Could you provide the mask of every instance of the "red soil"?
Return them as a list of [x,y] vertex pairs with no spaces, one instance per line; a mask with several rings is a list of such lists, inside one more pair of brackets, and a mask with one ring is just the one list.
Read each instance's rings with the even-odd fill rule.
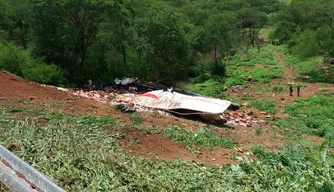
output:
[[[54,88],[44,87],[39,84],[26,81],[12,74],[5,71],[0,71],[0,106],[15,106],[29,108],[39,110],[51,111],[57,113],[65,113],[79,115],[89,115],[100,116],[109,115],[124,123],[131,123],[129,116],[114,109],[107,104],[99,103],[95,101],[71,95],[70,93],[60,91]],[[205,151],[200,154],[195,155],[189,152],[184,145],[178,144],[169,139],[159,135],[144,135],[145,132],[137,131],[136,137],[141,141],[141,144],[135,144],[132,146],[127,147],[135,155],[143,155],[150,158],[150,154],[154,153],[156,158],[164,160],[172,160],[176,158],[181,158],[190,161],[196,161],[203,162],[210,165],[222,165],[226,163],[230,163],[235,162],[234,158],[230,155],[234,154],[231,149],[218,148],[213,151]],[[172,117],[168,117],[152,113],[142,113],[144,127],[152,127],[153,125],[159,127],[165,127],[171,125],[177,125],[181,127],[187,127],[194,128],[204,124],[199,122]],[[136,132],[136,128],[131,128],[131,130]],[[129,135],[132,136],[130,131]]]

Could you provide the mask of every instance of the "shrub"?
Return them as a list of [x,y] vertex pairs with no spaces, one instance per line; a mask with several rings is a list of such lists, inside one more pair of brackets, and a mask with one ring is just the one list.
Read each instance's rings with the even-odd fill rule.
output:
[[214,62],[214,63],[211,69],[211,73],[214,75],[225,76],[226,72],[226,65],[224,63],[220,62],[216,63],[218,62]]
[[13,45],[5,43],[0,41],[0,69],[9,71],[17,75],[22,76],[23,74],[20,66],[23,62],[24,63],[28,62],[28,57],[25,51],[20,50]]
[[50,65],[44,63],[40,60],[33,60],[33,63],[31,62],[21,66],[23,74],[24,74],[24,78],[28,80],[45,84],[52,84],[56,85],[65,83],[64,72],[61,70],[55,65],[54,64]]
[[40,59],[36,59],[32,57],[31,53],[27,50],[23,50],[10,43],[0,41],[0,69],[8,71],[24,78],[30,81],[34,81],[40,83],[48,84],[52,84],[56,85],[65,83],[65,76],[63,71],[55,65],[49,65],[45,63]]

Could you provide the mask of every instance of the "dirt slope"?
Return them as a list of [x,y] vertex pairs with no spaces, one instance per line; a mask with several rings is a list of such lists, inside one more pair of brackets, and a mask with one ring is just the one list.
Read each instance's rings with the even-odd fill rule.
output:
[[[128,127],[125,131],[127,136],[122,142],[122,146],[129,150],[134,155],[154,159],[170,160],[178,158],[184,159],[190,162],[196,161],[215,166],[223,165],[229,163],[236,162],[235,157],[249,151],[249,147],[256,143],[263,146],[269,150],[273,151],[281,149],[282,143],[282,138],[278,137],[272,137],[270,128],[260,136],[255,133],[256,127],[244,128],[246,127],[236,127],[216,128],[212,127],[216,134],[233,139],[239,143],[238,149],[229,149],[217,147],[212,151],[207,150],[203,150],[199,153],[192,153],[187,150],[185,145],[173,142],[172,140],[161,135],[153,134],[149,134],[143,129],[139,130],[134,128],[131,120],[128,114],[124,114],[107,104],[99,103],[95,101],[75,96],[67,92],[60,91],[54,88],[44,87],[39,84],[26,81],[16,76],[5,71],[0,71],[0,106],[16,106],[44,111],[51,111],[57,113],[65,113],[78,115],[111,116]],[[151,113],[142,113],[143,121],[142,126],[145,128],[154,126],[162,128],[172,125],[177,125],[183,128],[197,129],[198,126],[207,126],[203,123],[174,117],[168,117]],[[129,145],[131,138],[135,138],[140,142]]]
[[[127,123],[131,126],[131,121],[128,114],[124,114],[112,108],[110,105],[101,103],[91,100],[74,96],[69,93],[52,88],[44,87],[39,84],[26,81],[12,74],[5,71],[0,71],[0,106],[15,106],[59,113],[65,113],[79,115],[88,115],[101,116],[108,115],[114,117],[120,122]],[[181,158],[190,161],[199,161],[211,165],[222,165],[226,163],[236,161],[228,154],[232,154],[231,149],[218,148],[215,152],[205,151],[203,153],[195,155],[189,152],[184,145],[175,143],[169,139],[159,135],[147,135],[145,131],[134,128],[132,132],[127,133],[128,137],[135,137],[142,142],[139,144],[127,147],[133,155],[137,155],[151,158],[154,153],[154,159],[171,160],[177,158]],[[154,124],[159,127],[165,127],[169,125],[179,125],[182,127],[196,127],[203,124],[203,123],[172,117],[167,117],[159,115],[147,113],[143,113],[143,125],[146,127],[150,127]],[[122,144],[127,143],[125,139]]]

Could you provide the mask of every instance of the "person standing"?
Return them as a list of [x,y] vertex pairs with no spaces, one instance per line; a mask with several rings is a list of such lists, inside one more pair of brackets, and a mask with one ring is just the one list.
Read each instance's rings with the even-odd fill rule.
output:
[[289,93],[290,91],[289,95],[292,96],[293,96],[293,83],[291,82],[288,83],[289,89]]
[[289,88],[290,94],[288,95],[293,96],[292,92],[293,94],[293,87],[291,83],[289,86]]

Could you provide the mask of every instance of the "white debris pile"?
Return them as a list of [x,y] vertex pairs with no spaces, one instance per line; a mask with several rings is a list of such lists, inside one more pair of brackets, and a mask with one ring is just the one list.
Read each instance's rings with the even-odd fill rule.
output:
[[90,99],[92,99],[98,102],[105,103],[111,102],[111,101],[115,99],[116,95],[115,93],[108,93],[101,91],[86,91],[81,90],[77,91],[71,91],[72,94],[78,96]]
[[42,88],[43,87],[53,88],[61,91],[68,92],[70,91],[70,89],[59,87],[54,86],[50,85],[41,84]]
[[236,111],[227,111],[224,113],[224,117],[227,121],[226,125],[227,124],[238,126],[250,127],[256,124],[261,124],[266,122],[263,120],[259,120],[257,116],[253,115],[254,114],[250,111],[242,110],[238,110]]

